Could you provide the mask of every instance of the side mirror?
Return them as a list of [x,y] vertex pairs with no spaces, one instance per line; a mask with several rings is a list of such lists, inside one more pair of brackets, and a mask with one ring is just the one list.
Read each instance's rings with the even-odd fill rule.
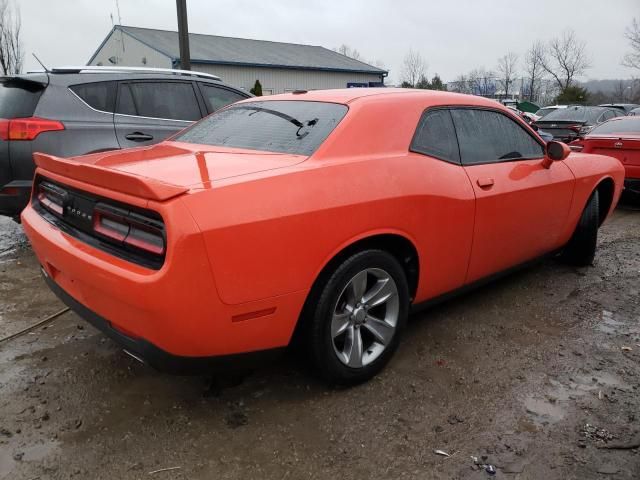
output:
[[546,146],[546,154],[541,166],[545,168],[550,168],[553,162],[563,160],[572,152],[569,146],[561,142],[555,141],[549,141]]

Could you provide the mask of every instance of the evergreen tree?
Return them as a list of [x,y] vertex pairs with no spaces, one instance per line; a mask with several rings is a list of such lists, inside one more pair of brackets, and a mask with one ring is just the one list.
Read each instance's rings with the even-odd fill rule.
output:
[[260,80],[256,80],[256,81],[253,88],[251,90],[250,88],[250,93],[254,95],[255,96],[262,96],[262,87],[260,82],[258,81]]

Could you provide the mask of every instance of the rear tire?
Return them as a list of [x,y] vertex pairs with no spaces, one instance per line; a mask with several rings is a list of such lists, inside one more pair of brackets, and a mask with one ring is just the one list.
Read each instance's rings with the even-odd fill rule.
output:
[[561,260],[568,264],[576,266],[587,266],[593,263],[597,246],[597,237],[599,225],[599,195],[596,189],[592,194],[581,216],[577,226],[569,242],[565,247],[561,255]]
[[381,250],[365,250],[349,257],[336,268],[325,283],[308,302],[308,321],[304,343],[307,349],[313,366],[319,375],[331,384],[354,385],[371,379],[387,364],[398,346],[401,333],[406,323],[409,309],[409,291],[405,273],[399,262],[390,254]]

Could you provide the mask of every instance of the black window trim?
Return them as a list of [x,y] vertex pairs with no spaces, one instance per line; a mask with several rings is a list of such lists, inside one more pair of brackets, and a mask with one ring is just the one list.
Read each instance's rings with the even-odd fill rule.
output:
[[220,89],[228,91],[232,93],[237,94],[242,98],[238,101],[245,99],[252,98],[252,96],[241,90],[234,89],[227,86],[218,84],[211,82],[195,81],[198,91],[201,96],[202,101],[204,105],[205,117],[226,107],[226,105],[218,109],[213,111],[209,111],[206,105],[205,94],[202,87],[205,86],[209,86]]
[[[449,110],[457,109],[458,110],[477,110],[488,111],[500,114],[506,117],[519,127],[542,147],[542,156],[528,157],[523,157],[504,159],[497,159],[484,162],[480,162],[465,164],[460,153],[461,163],[462,167],[470,167],[480,165],[502,163],[531,160],[539,160],[545,158],[546,152],[546,145],[524,126],[518,118],[508,112],[505,112],[497,108],[481,106],[465,105],[448,105]],[[456,137],[457,135],[457,129],[454,120],[454,129],[456,129]],[[459,142],[458,140],[458,145],[460,150]]]
[[[114,111],[114,115],[125,117],[168,121],[185,123],[190,124],[197,122],[207,115],[206,110],[203,113],[203,107],[200,103],[198,95],[199,91],[192,80],[178,80],[148,79],[129,79],[118,81]],[[185,120],[157,117],[153,117],[138,115],[134,115],[119,113],[116,111],[119,103],[121,88],[126,85],[127,86],[133,83],[179,83],[188,84],[192,87],[197,106],[200,112],[200,119],[192,120]]]
[[[462,166],[462,164],[459,143],[454,121],[451,115],[450,106],[447,105],[443,106],[434,106],[426,108],[422,113],[415,128],[415,130],[409,147],[409,151],[415,153],[426,156],[455,165]],[[419,132],[420,127],[424,118],[432,112],[445,109],[449,114],[453,126],[454,134],[456,138],[456,142],[458,157],[457,161],[422,151],[415,146]]]

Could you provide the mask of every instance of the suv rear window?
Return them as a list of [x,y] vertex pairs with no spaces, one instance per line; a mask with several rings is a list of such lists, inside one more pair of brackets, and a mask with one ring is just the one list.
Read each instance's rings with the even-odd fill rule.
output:
[[172,140],[192,143],[310,156],[318,148],[347,113],[347,106],[340,104],[306,101],[261,101],[236,104],[218,111],[176,136]]
[[44,85],[34,82],[10,79],[0,82],[0,118],[10,119],[11,118],[22,118],[32,116],[38,103],[40,97],[45,87]]
[[85,102],[94,109],[111,113],[114,111],[116,82],[96,82],[94,83],[90,83],[71,86],[69,88],[81,98]]

